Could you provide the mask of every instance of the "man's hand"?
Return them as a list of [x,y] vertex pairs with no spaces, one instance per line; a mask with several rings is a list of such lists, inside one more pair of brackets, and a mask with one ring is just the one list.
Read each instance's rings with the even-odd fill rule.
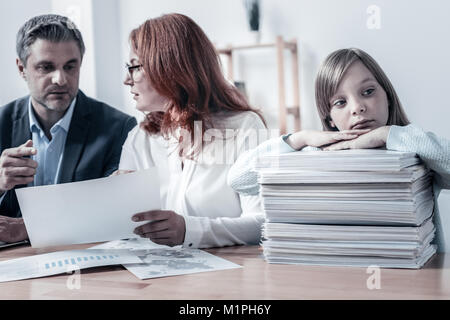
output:
[[184,217],[172,211],[151,211],[137,214],[131,219],[135,222],[148,221],[150,222],[135,229],[135,234],[136,234],[144,238],[148,238],[152,241],[157,244],[172,246],[182,245],[184,242],[186,230],[186,226]]
[[322,150],[328,151],[332,151],[350,149],[371,149],[376,148],[385,147],[391,126],[385,126],[373,130],[363,135],[362,135],[355,139],[348,141],[344,141],[328,146]]
[[116,176],[128,174],[134,173],[136,171],[122,170],[118,170],[116,171],[110,175],[112,176],[110,177]]
[[6,217],[4,216],[0,216],[0,241],[7,243],[13,243],[23,241],[28,239],[28,234],[24,222],[22,218],[19,219]]
[[19,185],[25,185],[32,182],[36,173],[36,169],[38,166],[37,162],[25,157],[28,157],[36,154],[37,150],[33,147],[33,143],[30,139],[27,143],[19,147],[4,150],[0,158],[0,196],[5,192],[10,190]]
[[355,139],[364,134],[368,133],[370,130],[365,129],[363,130],[359,130],[335,131],[323,131],[305,130],[297,132],[291,135],[286,141],[292,148],[296,150],[300,150],[307,146],[314,147],[321,147],[333,144],[341,141],[345,141]]

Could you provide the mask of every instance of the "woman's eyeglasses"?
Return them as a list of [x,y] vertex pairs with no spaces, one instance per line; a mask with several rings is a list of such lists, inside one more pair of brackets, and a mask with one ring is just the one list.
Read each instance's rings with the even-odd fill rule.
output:
[[126,63],[125,67],[127,71],[128,75],[133,82],[136,82],[141,80],[142,78],[142,69],[143,65],[131,65],[127,63]]

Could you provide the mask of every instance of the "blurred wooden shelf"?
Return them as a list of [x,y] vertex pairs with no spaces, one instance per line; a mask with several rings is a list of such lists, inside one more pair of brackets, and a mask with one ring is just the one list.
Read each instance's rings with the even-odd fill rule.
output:
[[[224,48],[218,48],[217,50],[219,54],[227,56],[228,63],[227,76],[230,81],[234,82],[233,63],[233,58],[234,52],[255,49],[275,48],[277,52],[278,81],[279,101],[278,111],[279,115],[279,128],[281,134],[287,134],[287,121],[289,116],[294,116],[294,130],[297,131],[301,130],[301,123],[299,77],[299,60],[298,45],[296,40],[286,41],[279,35],[275,43],[256,44],[250,45],[229,46]],[[290,50],[292,62],[291,68],[293,85],[293,96],[294,102],[292,106],[287,106],[286,99],[285,70],[285,63],[284,50]]]
[[[219,54],[230,54],[234,51],[253,49],[270,48],[275,48],[277,47],[277,43],[269,43],[263,44],[244,45],[236,46],[231,46],[224,48],[218,49]],[[297,50],[297,42],[295,41],[284,41],[284,48],[292,50]]]

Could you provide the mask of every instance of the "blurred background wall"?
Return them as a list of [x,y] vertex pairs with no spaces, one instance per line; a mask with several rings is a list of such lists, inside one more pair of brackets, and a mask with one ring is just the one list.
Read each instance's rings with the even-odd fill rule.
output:
[[[446,0],[415,1],[401,0],[315,0],[261,0],[261,43],[272,43],[279,34],[287,40],[296,39],[299,44],[299,63],[302,127],[309,129],[321,129],[320,123],[315,109],[314,94],[314,79],[320,64],[329,53],[342,47],[359,47],[371,54],[381,65],[393,83],[411,121],[422,128],[450,139],[450,100],[445,94],[450,92],[450,82],[448,76],[450,72],[450,18],[450,2]],[[81,89],[91,96],[104,101],[124,111],[139,117],[128,89],[122,85],[125,74],[123,66],[128,57],[128,33],[147,19],[166,13],[178,12],[190,16],[202,27],[217,47],[251,44],[255,41],[249,29],[243,0],[16,0],[0,2],[0,27],[2,46],[0,53],[1,72],[0,81],[0,105],[27,94],[27,88],[16,70],[15,37],[20,26],[29,18],[35,15],[52,12],[69,16],[78,24],[84,35],[87,47],[87,53],[82,67]],[[235,80],[244,81],[251,104],[262,109],[271,129],[276,129],[278,124],[278,99],[276,51],[268,49],[238,52],[234,64]],[[450,229],[450,193],[444,192],[441,198],[443,220]],[[292,104],[292,84],[287,70],[286,83],[288,91],[287,102]],[[287,62],[286,70],[293,67]]]

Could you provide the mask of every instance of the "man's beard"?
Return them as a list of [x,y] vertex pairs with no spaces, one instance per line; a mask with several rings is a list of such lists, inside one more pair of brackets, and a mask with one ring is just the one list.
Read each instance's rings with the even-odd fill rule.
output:
[[[68,101],[63,105],[60,105],[58,100],[57,100],[53,102],[50,101],[46,98],[48,95],[44,97],[41,99],[35,99],[37,103],[38,103],[44,108],[49,111],[55,111],[59,112],[66,111],[69,107],[73,100],[76,97],[70,94],[67,94],[69,97]],[[55,104],[56,101],[56,106]]]

